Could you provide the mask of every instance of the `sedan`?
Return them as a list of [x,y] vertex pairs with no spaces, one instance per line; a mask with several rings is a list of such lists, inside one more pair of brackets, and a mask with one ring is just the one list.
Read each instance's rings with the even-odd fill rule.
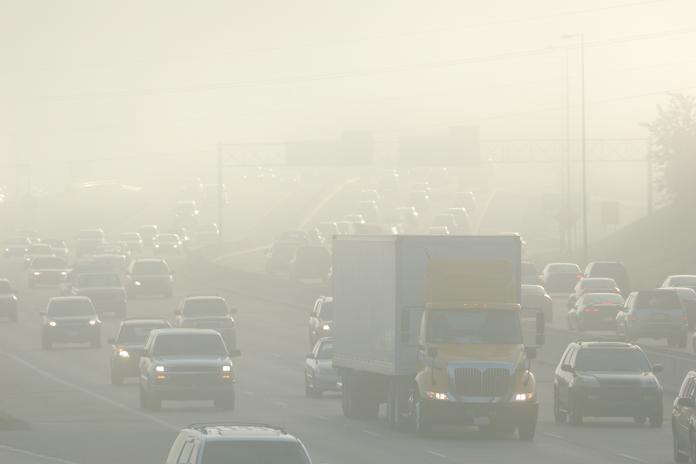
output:
[[624,303],[624,299],[620,294],[614,293],[593,293],[580,296],[574,307],[569,310],[567,318],[569,330],[576,330],[582,332],[586,330],[615,330],[617,314],[622,310]]
[[312,351],[306,356],[305,369],[305,392],[308,397],[321,397],[324,391],[340,391],[341,385],[338,370],[332,366],[333,352],[333,339],[329,338],[323,338],[318,340]]

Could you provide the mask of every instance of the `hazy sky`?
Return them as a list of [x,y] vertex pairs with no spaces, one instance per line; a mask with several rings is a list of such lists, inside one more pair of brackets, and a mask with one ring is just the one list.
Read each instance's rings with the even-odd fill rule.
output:
[[[585,32],[589,137],[642,137],[639,123],[653,118],[656,104],[665,100],[664,91],[681,89],[696,94],[696,25],[696,4],[693,0],[623,1],[500,0],[486,1],[452,0],[256,1],[188,0],[0,0],[0,160],[62,159],[211,150],[217,141],[262,140],[335,136],[344,130],[372,129],[378,139],[388,141],[400,135],[444,132],[450,124],[480,124],[483,138],[554,138],[563,137],[566,63],[563,34]],[[578,104],[579,66],[577,48],[570,54],[572,104]],[[578,107],[573,106],[573,127],[576,134]]]

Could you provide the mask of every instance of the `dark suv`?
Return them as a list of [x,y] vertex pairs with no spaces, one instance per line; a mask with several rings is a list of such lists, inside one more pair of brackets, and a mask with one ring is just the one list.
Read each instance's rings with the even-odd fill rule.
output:
[[216,406],[222,409],[233,410],[235,405],[235,377],[231,359],[221,335],[216,331],[208,329],[156,329],[151,332],[140,357],[139,365],[140,385],[140,405],[144,408],[156,410],[160,408],[162,400],[213,400]]
[[101,322],[89,298],[84,296],[72,296],[70,297],[54,297],[49,300],[46,311],[41,313],[42,318],[41,331],[41,343],[43,349],[51,349],[54,343],[90,343],[95,349],[101,345]]
[[662,371],[662,365],[652,365],[640,347],[628,343],[614,342],[575,342],[568,345],[555,371],[554,386],[554,415],[556,422],[564,422],[568,419],[572,425],[580,425],[585,417],[633,417],[636,423],[643,424],[648,417],[651,427],[659,427],[663,424],[662,387],[654,374]]
[[687,314],[675,289],[654,289],[656,290],[634,292],[629,295],[622,311],[616,315],[616,325],[617,335],[621,336],[628,341],[634,341],[640,338],[666,339],[668,346],[684,348],[687,344],[688,322]]
[[236,323],[232,315],[237,310],[229,308],[224,298],[217,296],[202,296],[189,296],[182,300],[175,314],[174,326],[182,328],[200,328],[213,329],[220,333],[229,351],[234,354],[238,354],[237,349],[237,334]]
[[165,464],[210,464],[233,463],[256,464],[283,463],[288,464],[311,464],[311,460],[305,447],[300,440],[278,427],[258,424],[193,424],[180,431],[171,448]]
[[162,319],[141,319],[129,319],[121,322],[117,336],[108,340],[112,347],[110,362],[110,376],[112,385],[121,385],[126,377],[138,377],[139,359],[151,331],[156,329],[169,328],[171,327],[167,321]]
[[160,258],[141,258],[133,261],[130,265],[126,274],[127,282],[127,289],[128,297],[133,299],[142,295],[171,297],[173,293],[173,275],[166,261]]
[[696,371],[690,371],[686,375],[681,386],[679,393],[673,404],[672,415],[673,453],[675,462],[696,462]]

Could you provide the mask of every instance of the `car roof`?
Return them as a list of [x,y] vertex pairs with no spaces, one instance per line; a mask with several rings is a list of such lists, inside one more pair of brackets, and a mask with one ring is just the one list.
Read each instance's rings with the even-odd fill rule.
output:
[[55,296],[57,297],[52,297],[49,299],[49,303],[55,301],[91,301],[89,297],[85,296]]
[[204,334],[208,334],[215,335],[219,336],[219,332],[215,330],[211,329],[193,328],[163,328],[151,331],[153,336],[160,335],[171,335]]
[[184,301],[195,300],[213,300],[211,299],[220,300],[226,300],[222,297],[217,295],[191,295],[185,297]]
[[623,348],[640,349],[640,347],[636,345],[627,342],[611,341],[584,341],[580,342],[576,342],[578,346],[584,348]]
[[696,278],[696,275],[690,274],[676,274],[674,275],[669,275],[668,278],[690,278]]
[[270,425],[260,424],[192,424],[186,429],[204,436],[206,441],[274,441],[299,442],[297,438],[289,434],[281,428]]

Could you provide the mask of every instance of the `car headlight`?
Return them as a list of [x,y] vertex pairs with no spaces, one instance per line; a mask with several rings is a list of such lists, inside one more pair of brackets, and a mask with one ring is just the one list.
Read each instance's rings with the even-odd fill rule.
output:
[[60,274],[62,276],[67,276],[68,273],[65,271],[61,271]]
[[126,359],[130,358],[130,355],[128,351],[124,349],[119,349],[118,354],[119,357]]
[[154,246],[155,248],[159,248],[161,246],[159,244],[155,244]]
[[165,371],[165,366],[161,365],[156,365],[155,368],[155,372],[162,373],[166,372]]
[[528,392],[526,393],[516,393],[513,398],[515,402],[527,401],[531,400],[535,397],[533,392]]
[[330,331],[331,330],[331,326],[328,324],[323,324],[322,329],[322,330],[326,331]]
[[578,386],[587,387],[598,387],[600,386],[599,381],[595,378],[596,377],[580,375],[576,377],[575,382]]
[[88,323],[90,326],[95,326],[97,324],[97,320],[93,319],[91,320],[89,320]]
[[448,393],[443,392],[439,392],[427,391],[426,394],[427,399],[432,400],[449,400],[449,396]]
[[52,321],[52,320],[48,322],[48,325],[51,327],[56,327],[57,325],[56,321]]
[[139,281],[134,281],[134,285],[137,286],[141,286],[141,282]]
[[222,367],[222,371],[227,373],[231,372],[232,369],[231,365],[223,365]]
[[32,274],[35,276],[40,276],[41,274],[42,273],[38,271],[34,271]]

